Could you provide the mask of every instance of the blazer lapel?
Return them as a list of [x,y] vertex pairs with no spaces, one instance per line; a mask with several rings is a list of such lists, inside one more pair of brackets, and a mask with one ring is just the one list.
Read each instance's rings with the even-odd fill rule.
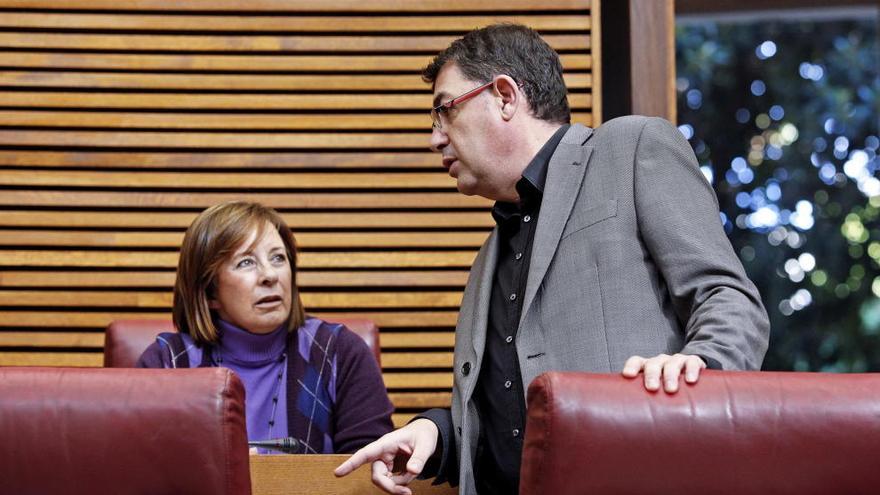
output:
[[579,125],[573,125],[560,142],[550,161],[544,191],[543,200],[533,243],[532,254],[526,288],[523,308],[519,325],[524,321],[558,246],[563,229],[567,222],[584,178],[587,165],[593,148],[584,145],[584,141],[592,134],[592,129]]

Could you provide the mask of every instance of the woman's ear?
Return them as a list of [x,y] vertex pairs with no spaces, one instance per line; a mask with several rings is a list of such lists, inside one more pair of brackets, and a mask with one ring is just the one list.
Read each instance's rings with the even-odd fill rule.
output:
[[524,100],[517,84],[510,76],[504,75],[500,75],[495,77],[494,86],[496,94],[500,97],[502,117],[505,120],[511,120]]

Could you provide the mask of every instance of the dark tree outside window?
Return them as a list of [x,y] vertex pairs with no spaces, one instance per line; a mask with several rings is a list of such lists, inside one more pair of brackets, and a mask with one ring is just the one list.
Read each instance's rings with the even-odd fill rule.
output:
[[720,201],[722,222],[751,279],[758,285],[772,322],[771,344],[763,369],[809,371],[880,371],[880,202],[878,110],[878,19],[874,9],[854,11],[818,11],[811,15],[759,15],[733,18],[677,19],[676,44],[679,128],[689,140]]

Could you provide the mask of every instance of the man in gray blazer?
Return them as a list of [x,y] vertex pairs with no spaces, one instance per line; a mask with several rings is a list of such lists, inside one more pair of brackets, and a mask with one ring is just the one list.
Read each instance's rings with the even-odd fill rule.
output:
[[[456,331],[452,408],[428,411],[406,426],[361,449],[335,471],[339,476],[372,461],[374,483],[391,493],[410,493],[406,485],[418,474],[460,484],[461,493],[516,493],[525,422],[525,391],[533,378],[547,370],[618,372],[632,378],[643,372],[646,389],[676,393],[683,372],[686,383],[696,383],[701,368],[759,369],[768,344],[769,323],[756,287],[750,282],[723,231],[716,198],[685,139],[671,124],[659,118],[627,117],[612,120],[595,129],[569,124],[570,113],[558,55],[533,31],[522,26],[498,25],[473,31],[439,54],[423,73],[434,89],[432,146],[464,195],[477,194],[497,201],[492,213],[497,225],[477,255],[464,293]],[[408,458],[404,472],[392,473],[396,457]]]

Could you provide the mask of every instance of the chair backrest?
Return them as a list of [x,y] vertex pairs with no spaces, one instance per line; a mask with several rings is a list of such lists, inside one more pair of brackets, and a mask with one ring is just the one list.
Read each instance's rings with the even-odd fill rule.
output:
[[247,439],[244,415],[244,389],[238,378],[229,370],[218,368],[182,370],[105,369],[99,368],[24,368],[0,368],[0,483],[3,493],[30,494],[55,493],[92,495],[96,493],[133,494],[149,493],[224,494],[251,494]]
[[880,374],[850,374],[705,371],[696,385],[683,387],[675,394],[646,392],[641,380],[628,380],[619,375],[552,372],[537,377],[529,387],[527,422],[519,493],[579,494],[584,493],[778,494],[877,493],[880,477]]
[[[156,338],[160,333],[177,331],[173,324],[170,320],[127,319],[114,321],[106,328],[104,352],[104,366],[118,368],[133,367],[141,354]],[[381,368],[381,352],[379,338],[379,329],[373,321],[363,318],[336,319],[362,338],[371,349]]]

